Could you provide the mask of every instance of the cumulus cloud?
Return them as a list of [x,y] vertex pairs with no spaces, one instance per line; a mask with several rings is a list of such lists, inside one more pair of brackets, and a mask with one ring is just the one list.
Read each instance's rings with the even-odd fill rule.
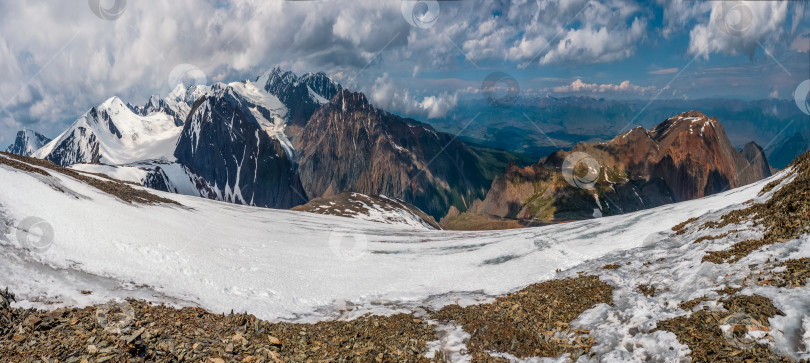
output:
[[643,37],[646,31],[647,23],[645,19],[636,18],[628,29],[619,31],[609,30],[605,27],[594,29],[588,27],[571,31],[549,52],[542,57],[540,63],[545,64],[564,61],[585,62],[604,62],[627,58],[635,52],[636,45]]
[[714,2],[708,23],[696,25],[690,32],[690,38],[688,52],[707,59],[711,53],[737,54],[745,54],[752,58],[757,47],[764,43],[771,43],[779,40],[784,35],[784,29],[787,19],[788,3],[764,1],[760,2],[721,2]]
[[[231,81],[255,77],[276,64],[296,72],[325,71],[351,89],[367,92],[382,92],[378,82],[383,70],[400,77],[430,77],[437,72],[508,66],[534,67],[604,63],[633,57],[639,44],[645,43],[659,11],[648,3],[631,0],[536,0],[439,2],[440,14],[437,23],[425,29],[412,26],[404,19],[400,1],[357,0],[353,1],[178,0],[163,2],[128,1],[121,17],[114,21],[99,19],[82,0],[58,1],[0,1],[0,70],[4,70],[0,90],[0,124],[7,126],[0,137],[8,136],[21,126],[30,126],[53,137],[84,111],[114,94],[134,103],[142,103],[153,93],[167,94],[169,72],[178,64],[192,64],[200,68],[210,81]],[[663,9],[663,31],[666,37],[679,31],[690,36],[688,52],[706,57],[712,53],[749,53],[758,41],[772,48],[778,39],[791,43],[794,50],[806,52],[806,29],[795,26],[804,20],[804,5],[799,2],[747,2],[754,15],[754,24],[745,36],[735,38],[721,32],[714,24],[717,2],[701,2],[656,0]],[[393,100],[387,103],[423,113],[427,117],[442,115],[454,102],[455,94],[421,88],[412,90],[391,90],[410,97],[409,101]]]
[[443,92],[438,95],[422,96],[421,100],[406,89],[398,86],[388,73],[384,73],[382,77],[377,78],[372,88],[370,95],[371,102],[377,107],[401,113],[412,116],[420,116],[430,118],[441,118],[446,116],[447,112],[455,108],[458,102],[458,93],[453,93]]
[[656,91],[656,87],[652,86],[647,86],[645,87],[631,84],[629,80],[625,80],[619,84],[608,84],[586,83],[579,79],[577,79],[570,84],[551,88],[552,91],[560,93],[579,93],[588,92],[595,93],[618,92],[633,93],[644,94]]

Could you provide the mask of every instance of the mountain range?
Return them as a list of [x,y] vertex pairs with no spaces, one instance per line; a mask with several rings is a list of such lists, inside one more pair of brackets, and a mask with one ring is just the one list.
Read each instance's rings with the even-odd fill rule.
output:
[[[736,100],[732,99],[610,99],[580,96],[558,97],[549,95],[542,97],[520,96],[510,108],[492,107],[472,96],[460,98],[457,106],[444,117],[431,119],[431,123],[437,130],[450,133],[459,133],[465,124],[462,139],[489,147],[527,154],[538,159],[560,149],[570,149],[578,143],[607,141],[637,125],[650,129],[657,125],[660,121],[688,110],[699,110],[703,113],[718,118],[725,126],[729,140],[737,148],[742,148],[749,140],[761,144],[773,167],[781,169],[810,148],[810,124],[806,114],[802,113],[793,99]],[[473,118],[477,121],[468,125],[465,121]]]
[[[166,97],[152,96],[144,106],[129,105],[115,96],[89,110],[52,141],[25,130],[9,151],[47,160],[61,166],[105,175],[159,190],[254,206],[287,209],[305,204],[316,198],[328,198],[349,192],[372,198],[393,198],[422,210],[448,228],[479,228],[495,220],[497,226],[555,222],[618,214],[701,197],[769,177],[771,169],[761,148],[753,143],[740,151],[734,149],[718,119],[693,111],[670,118],[649,131],[638,127],[604,143],[581,142],[568,151],[559,150],[533,164],[523,155],[479,146],[435,129],[430,125],[378,109],[361,93],[348,91],[323,73],[310,73],[300,76],[276,67],[253,80],[192,86],[177,85]],[[593,188],[580,189],[569,186],[562,176],[563,163],[573,152],[593,156],[601,166]]]
[[[710,118],[697,111],[689,111],[667,119],[650,130],[639,127],[626,132],[607,142],[578,144],[569,151],[557,151],[533,165],[522,167],[512,164],[503,175],[496,178],[485,199],[475,201],[465,215],[454,209],[441,221],[445,227],[455,229],[470,229],[479,226],[502,228],[513,226],[516,219],[524,223],[537,222],[557,222],[620,214],[703,197],[754,182],[771,176],[771,169],[761,148],[751,141],[741,153],[731,146],[723,127],[716,118]],[[579,155],[588,156],[593,162],[574,163],[567,167],[566,160]],[[571,180],[579,178],[583,185],[571,185]],[[572,169],[578,166],[585,170]]]

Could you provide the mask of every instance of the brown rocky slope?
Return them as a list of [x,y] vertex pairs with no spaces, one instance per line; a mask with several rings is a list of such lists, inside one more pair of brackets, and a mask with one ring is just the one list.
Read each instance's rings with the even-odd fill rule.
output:
[[486,169],[479,154],[452,135],[437,132],[430,126],[411,119],[405,119],[373,107],[362,93],[353,93],[343,89],[328,103],[319,108],[308,122],[297,141],[299,171],[304,189],[310,198],[327,197],[347,191],[371,195],[384,195],[401,199],[416,206],[434,217],[441,217],[452,205],[465,211],[471,200],[483,197],[491,181],[486,176]]
[[[591,218],[597,216],[621,214],[702,197],[751,183],[771,175],[770,168],[759,147],[754,144],[745,146],[745,156],[732,146],[722,126],[716,118],[711,118],[697,111],[689,111],[670,118],[649,130],[639,127],[626,132],[607,142],[578,144],[570,151],[558,151],[532,165],[525,167],[510,165],[504,174],[494,180],[486,198],[474,202],[466,214],[476,215],[476,220],[493,218],[551,222]],[[565,180],[562,170],[565,159],[578,152],[586,154],[598,163],[597,170],[590,170],[594,183],[581,188],[575,187]],[[454,214],[443,219],[443,227],[453,229],[465,229],[471,227],[460,221],[473,219],[467,215]],[[585,177],[588,172],[580,162],[573,170],[574,177]]]

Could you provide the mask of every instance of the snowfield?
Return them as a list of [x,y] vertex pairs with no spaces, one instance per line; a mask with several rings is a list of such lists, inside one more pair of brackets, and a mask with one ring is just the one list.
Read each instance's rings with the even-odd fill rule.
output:
[[[214,312],[245,311],[267,320],[311,321],[354,318],[366,313],[418,312],[420,307],[481,302],[543,280],[574,275],[579,271],[599,275],[602,280],[614,286],[614,306],[599,305],[585,312],[574,324],[590,329],[597,342],[593,349],[602,360],[681,359],[690,351],[669,332],[649,333],[657,321],[685,314],[676,306],[679,301],[714,294],[718,284],[739,284],[750,272],[747,266],[765,260],[773,254],[794,258],[810,256],[810,244],[807,238],[771,246],[769,253],[753,253],[735,265],[699,264],[707,246],[691,244],[696,235],[675,236],[670,228],[689,218],[719,216],[757,197],[764,184],[786,175],[786,171],[760,182],[706,198],[628,214],[543,227],[501,231],[469,232],[439,231],[314,214],[249,207],[149,190],[154,194],[179,202],[183,207],[131,205],[64,175],[52,172],[53,178],[27,173],[0,164],[0,218],[7,227],[0,237],[0,284],[16,292],[21,306],[48,307],[102,303],[112,298],[132,297],[180,305],[197,305]],[[787,316],[770,319],[775,331],[794,332],[810,322],[810,303],[798,306],[774,287],[755,287],[756,292],[770,298]],[[34,217],[53,230],[53,243],[42,249],[32,248],[18,237],[20,222]],[[680,287],[648,298],[634,291],[638,283]],[[786,354],[798,357],[799,344],[774,331],[774,342]],[[790,289],[793,299],[808,302],[808,288]],[[603,264],[633,261],[633,265],[617,270],[601,270]],[[435,343],[458,347],[459,335],[449,334],[450,342]],[[641,263],[664,258],[651,272]],[[464,332],[454,327],[444,327],[449,332]],[[93,290],[92,295],[83,295],[80,290]],[[638,332],[628,333],[628,327],[636,327]]]

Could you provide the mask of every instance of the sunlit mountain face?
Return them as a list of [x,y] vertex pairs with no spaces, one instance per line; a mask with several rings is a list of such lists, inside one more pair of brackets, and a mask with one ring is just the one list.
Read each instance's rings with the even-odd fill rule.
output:
[[805,361],[810,359],[810,190],[810,24],[806,1],[706,1],[562,0],[514,1],[375,0],[337,1],[182,0],[169,2],[100,0],[34,1],[0,3],[0,204],[0,362],[159,362],[464,362]]

